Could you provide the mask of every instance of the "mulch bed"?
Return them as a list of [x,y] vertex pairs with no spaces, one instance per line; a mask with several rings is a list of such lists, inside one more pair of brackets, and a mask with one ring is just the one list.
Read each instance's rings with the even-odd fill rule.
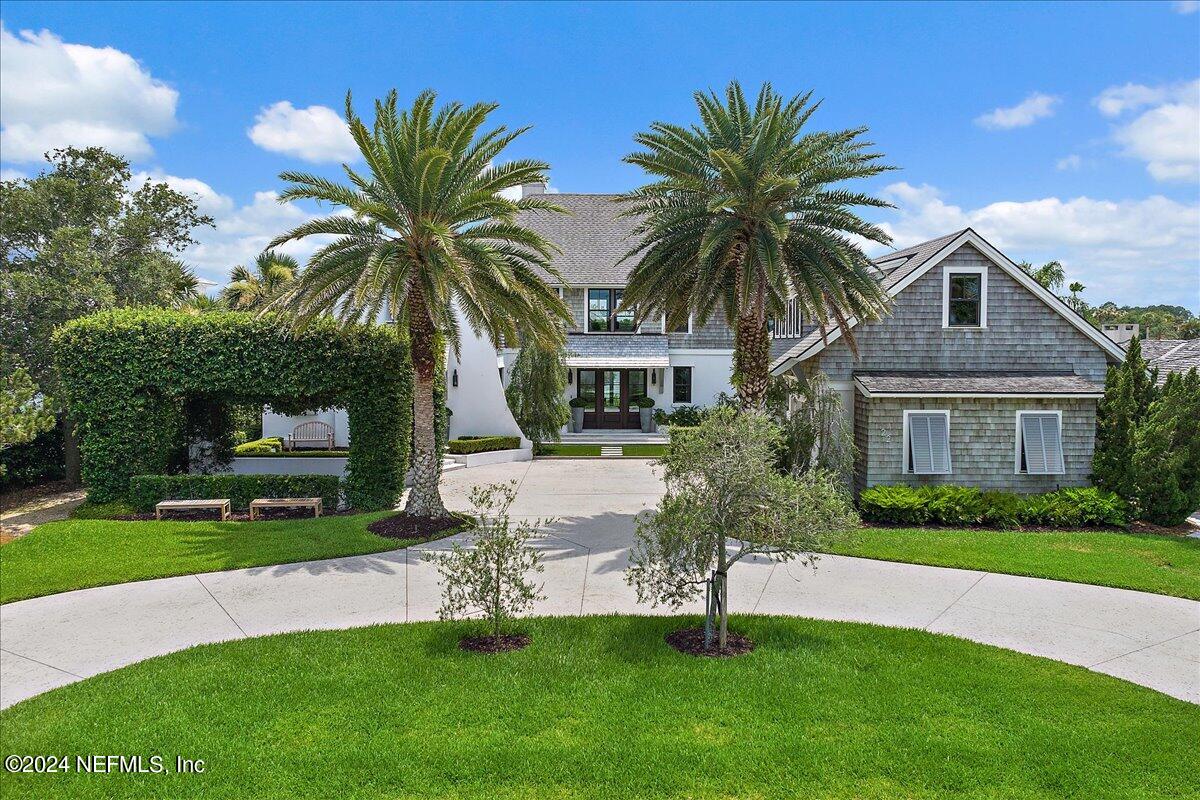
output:
[[462,638],[459,643],[460,649],[473,653],[494,654],[515,651],[523,649],[531,643],[531,636],[524,634],[505,634],[498,637],[489,635],[485,636],[471,636]]
[[468,522],[459,516],[436,519],[399,513],[376,521],[367,526],[370,532],[382,537],[398,539],[415,539],[419,541],[430,541],[443,538],[462,529]]
[[[704,627],[699,627],[681,629],[668,633],[665,637],[665,641],[672,647],[680,652],[688,655],[721,658],[732,657],[749,653],[756,648],[754,641],[743,635],[732,632],[727,632],[727,646],[722,649],[715,646],[707,650],[704,645]],[[714,643],[716,638],[716,634],[714,630]]]

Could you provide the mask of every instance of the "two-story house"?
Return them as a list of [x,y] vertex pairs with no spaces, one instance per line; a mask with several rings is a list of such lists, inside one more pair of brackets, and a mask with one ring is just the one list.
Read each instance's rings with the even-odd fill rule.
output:
[[[1020,491],[1040,491],[1089,483],[1097,412],[1107,366],[1122,359],[1125,351],[1034,280],[970,228],[876,259],[881,283],[893,300],[891,310],[882,320],[857,323],[852,326],[858,357],[835,329],[823,333],[796,309],[773,323],[773,374],[823,372],[840,396],[858,447],[855,485],[951,483]],[[636,397],[647,396],[665,410],[683,404],[710,405],[720,392],[730,393],[733,334],[721,314],[676,330],[665,330],[660,319],[637,323],[633,313],[616,313],[634,259],[622,260],[635,242],[630,238],[635,221],[621,216],[613,194],[555,194],[552,199],[571,214],[526,213],[521,220],[561,248],[553,263],[563,278],[557,287],[573,313],[574,325],[568,336],[569,395],[589,401],[583,424],[586,429],[637,428]],[[504,367],[510,365],[516,351],[501,352]]]
[[[880,282],[892,299],[891,311],[880,320],[855,322],[851,328],[858,356],[836,329],[823,332],[795,308],[772,324],[772,373],[805,375],[821,371],[840,397],[857,446],[855,485],[949,483],[1027,492],[1088,484],[1091,471],[1097,410],[1107,367],[1124,359],[1124,349],[1076,313],[970,228],[877,258]],[[567,336],[568,397],[585,400],[584,430],[638,429],[637,398],[645,396],[666,411],[682,405],[711,405],[720,393],[731,394],[733,335],[722,314],[669,331],[658,318],[638,322],[635,314],[617,311],[634,259],[623,258],[636,243],[631,237],[636,222],[621,216],[615,195],[562,193],[552,199],[571,213],[526,212],[520,222],[542,234],[561,250],[553,261],[562,279],[548,278],[573,312],[573,325]],[[502,394],[517,350],[495,350],[483,339],[465,335],[460,355],[449,354],[447,392],[452,434],[519,434]],[[279,418],[268,411],[263,424],[269,434],[284,435],[307,417]],[[336,410],[327,412],[336,437],[345,435]],[[541,193],[545,187],[532,184],[522,192]]]

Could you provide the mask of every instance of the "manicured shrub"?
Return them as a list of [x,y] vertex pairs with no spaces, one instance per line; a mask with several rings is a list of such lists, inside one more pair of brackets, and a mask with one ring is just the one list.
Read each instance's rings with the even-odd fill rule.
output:
[[569,406],[572,408],[591,409],[595,407],[595,400],[579,397],[574,397],[569,400]]
[[279,453],[283,451],[283,441],[281,437],[264,437],[239,445],[234,448],[234,455],[238,456],[260,454]]
[[863,516],[870,521],[891,524],[923,524],[929,520],[928,496],[909,486],[875,486],[864,490],[859,496],[859,507]]
[[229,498],[233,509],[248,510],[250,501],[259,498],[306,497],[321,497],[326,511],[337,510],[341,488],[340,477],[328,475],[226,474],[221,475],[147,475],[133,476],[130,481],[129,501],[138,512],[152,512],[156,504],[162,500],[181,499],[208,499]]
[[689,405],[676,407],[671,413],[667,415],[667,423],[672,426],[687,427],[697,427],[704,421],[706,414],[706,410],[698,406]]
[[959,527],[981,524],[1002,528],[1014,528],[1022,525],[1067,528],[1099,526],[1125,527],[1130,519],[1129,506],[1115,493],[1095,488],[1068,488],[1045,494],[1021,495],[1005,492],[984,492],[968,487],[944,485],[921,487],[897,486],[877,486],[866,489],[860,494],[859,506],[864,518],[872,522],[901,525],[930,523]]
[[449,440],[447,444],[450,454],[461,455],[512,449],[520,448],[520,437],[512,436],[465,436]]
[[366,511],[393,507],[402,493],[412,427],[411,370],[407,347],[392,326],[339,326],[333,318],[315,319],[299,332],[277,317],[225,312],[194,315],[163,309],[119,309],[73,320],[54,333],[55,351],[67,403],[80,428],[83,477],[94,502],[122,499],[129,491],[131,475],[166,473],[187,400],[198,396],[229,403],[268,404],[285,413],[340,406],[347,410],[351,432],[345,488],[349,505]]
[[639,408],[653,408],[655,405],[654,399],[644,395],[633,399],[631,404]]
[[1016,528],[1022,524],[1022,514],[1026,504],[1025,498],[1013,492],[989,491],[982,494],[982,510],[979,521],[984,525],[1007,529]]
[[975,488],[949,485],[927,487],[917,490],[924,494],[931,521],[941,525],[954,526],[969,526],[978,524],[982,516],[984,507],[981,490]]

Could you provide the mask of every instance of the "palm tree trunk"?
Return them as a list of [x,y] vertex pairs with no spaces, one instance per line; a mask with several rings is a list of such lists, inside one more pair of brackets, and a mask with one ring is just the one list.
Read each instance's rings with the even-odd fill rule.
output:
[[754,313],[737,317],[735,333],[734,366],[738,396],[743,410],[760,410],[763,406],[768,383],[770,363],[770,341],[765,319]]
[[422,306],[414,304],[409,313],[409,338],[414,377],[413,392],[412,485],[405,512],[411,515],[438,518],[449,516],[440,496],[438,484],[440,475],[439,463],[441,456],[437,451],[435,424],[434,386],[437,354],[433,351],[435,339],[432,322]]

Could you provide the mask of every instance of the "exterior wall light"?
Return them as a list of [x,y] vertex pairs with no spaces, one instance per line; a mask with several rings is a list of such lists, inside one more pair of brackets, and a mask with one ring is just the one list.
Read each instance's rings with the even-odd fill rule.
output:
[[573,378],[574,370],[570,369],[568,369],[568,383],[569,385],[573,384]]
[[459,379],[457,369],[454,369],[452,373],[452,387],[459,387]]

